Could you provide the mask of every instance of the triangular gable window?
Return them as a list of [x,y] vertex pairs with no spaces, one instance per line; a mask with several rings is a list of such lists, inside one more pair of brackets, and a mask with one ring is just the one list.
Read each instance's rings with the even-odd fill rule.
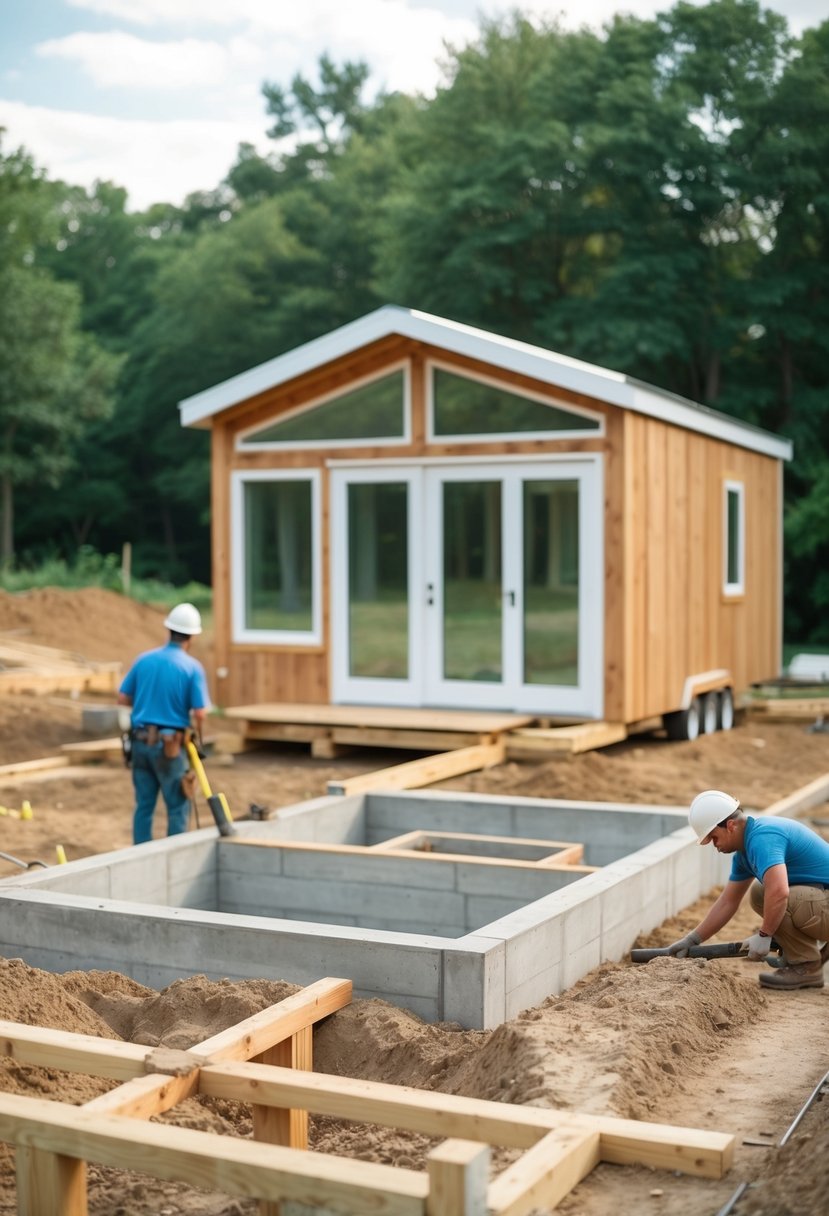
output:
[[399,441],[406,439],[406,386],[403,368],[390,374],[367,382],[313,407],[305,408],[262,429],[246,434],[240,441],[243,446],[270,444],[290,444],[294,445]]
[[521,434],[542,435],[552,433],[601,432],[600,417],[552,405],[508,390],[498,384],[453,374],[442,368],[434,367],[432,380],[433,402],[433,436],[438,437],[485,437]]

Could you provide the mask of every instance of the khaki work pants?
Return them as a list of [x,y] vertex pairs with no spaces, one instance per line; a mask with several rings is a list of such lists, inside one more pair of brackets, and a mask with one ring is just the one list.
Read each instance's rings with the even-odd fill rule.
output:
[[[811,886],[790,886],[787,909],[774,937],[778,941],[789,964],[819,962],[820,944],[829,941],[829,890]],[[760,882],[753,881],[749,894],[751,906],[761,917],[763,913],[764,889]]]

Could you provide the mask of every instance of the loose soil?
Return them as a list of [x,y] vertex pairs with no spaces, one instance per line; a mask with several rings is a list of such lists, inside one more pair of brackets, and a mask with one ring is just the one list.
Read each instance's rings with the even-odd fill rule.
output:
[[[708,1181],[637,1167],[600,1166],[558,1206],[566,1216],[603,1216],[610,1211],[688,1216],[720,1211],[742,1181],[751,1184],[734,1209],[738,1216],[819,1216],[829,1210],[829,1177],[821,1164],[829,1145],[829,1103],[815,1103],[784,1149],[776,1146],[829,1066],[828,989],[773,995],[757,987],[758,966],[741,961],[706,962],[659,959],[649,964],[605,963],[571,989],[491,1032],[466,1031],[454,1025],[431,1025],[381,1000],[357,1000],[314,1030],[316,1070],[470,1096],[724,1131],[738,1138],[734,1169],[721,1181]],[[829,770],[829,737],[798,724],[774,725],[750,721],[729,732],[682,745],[647,734],[603,751],[540,763],[513,763],[441,784],[446,788],[526,796],[683,805],[700,789],[722,786],[739,796],[747,808],[761,809]],[[114,972],[45,973],[14,959],[0,960],[0,1018],[155,1046],[188,1047],[296,990],[278,978],[234,982],[188,977],[158,993]],[[58,844],[71,859],[130,845],[132,799],[129,773],[121,767],[89,766],[0,783],[0,810],[32,805],[31,821],[0,813],[0,851],[27,862],[55,863]],[[50,591],[0,597],[0,633],[127,666],[137,654],[164,641],[163,612],[102,591]],[[254,803],[276,809],[324,793],[329,780],[388,766],[412,755],[359,751],[335,761],[313,761],[302,746],[274,748],[235,756],[232,765],[208,758],[208,772],[238,816]],[[94,1166],[88,1171],[91,1216],[253,1216],[255,1203]],[[21,696],[0,698],[0,765],[57,754],[63,743],[83,740],[80,702],[69,697]],[[313,1117],[310,1138],[316,1150],[420,1169],[433,1142],[421,1136]],[[0,1089],[81,1104],[109,1087],[107,1082],[1,1061]],[[183,1104],[162,1120],[238,1136],[251,1135],[250,1108],[200,1098]],[[698,923],[715,892],[639,941],[643,945],[666,944]],[[16,1211],[13,1151],[0,1145],[0,1216]],[[746,907],[719,937],[733,941],[750,933],[757,921]],[[210,637],[202,636],[193,650],[212,674]],[[821,807],[803,816],[825,835],[829,814]],[[0,858],[0,879],[21,872],[18,864]],[[158,809],[156,835],[165,832],[162,808]]]

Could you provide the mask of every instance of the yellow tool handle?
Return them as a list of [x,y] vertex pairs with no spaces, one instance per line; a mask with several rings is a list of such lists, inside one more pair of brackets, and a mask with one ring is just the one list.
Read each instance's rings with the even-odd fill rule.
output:
[[203,795],[207,798],[212,797],[212,791],[203,766],[199,757],[198,752],[192,740],[186,740],[186,746],[191,765],[197,776]]

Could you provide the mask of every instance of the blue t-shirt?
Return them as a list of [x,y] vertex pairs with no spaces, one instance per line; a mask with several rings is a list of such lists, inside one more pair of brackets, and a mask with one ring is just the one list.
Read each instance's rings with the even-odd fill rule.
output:
[[181,729],[189,726],[191,709],[208,709],[210,705],[206,676],[202,664],[176,643],[170,642],[165,646],[143,653],[136,661],[123,679],[119,691],[132,699],[132,727],[154,725]]
[[737,882],[753,877],[761,881],[766,871],[774,865],[785,863],[789,885],[829,885],[829,843],[798,821],[776,817],[757,819],[747,815],[743,850],[733,855],[730,879]]

